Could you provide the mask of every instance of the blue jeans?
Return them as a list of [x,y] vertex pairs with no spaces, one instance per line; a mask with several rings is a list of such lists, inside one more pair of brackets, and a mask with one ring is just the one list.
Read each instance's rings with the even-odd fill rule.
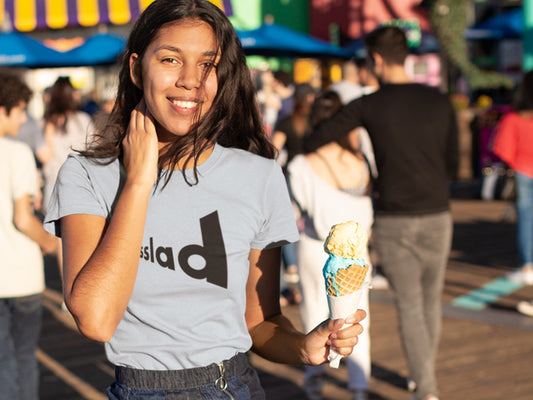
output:
[[517,220],[517,241],[519,257],[521,265],[533,263],[533,178],[526,176],[515,171],[516,188],[517,192],[516,206]]
[[381,267],[390,284],[397,309],[401,340],[409,371],[410,376],[417,384],[417,398],[421,399],[430,394],[438,395],[435,371],[435,362],[441,327],[441,298],[444,282],[444,277],[451,245],[453,225],[450,211],[442,213],[416,216],[376,216],[374,230],[374,238]]
[[245,354],[239,354],[231,359],[225,361],[219,365],[213,364],[205,367],[182,370],[164,370],[160,371],[148,370],[140,370],[122,367],[115,367],[116,380],[107,392],[108,398],[112,400],[243,400],[264,400],[265,396],[256,372],[249,364]]
[[282,257],[283,265],[285,270],[290,266],[292,265],[297,266],[298,264],[296,247],[294,243],[289,243],[289,244],[282,246]]
[[16,298],[6,298],[0,299],[0,400],[37,400],[39,387],[39,371],[35,354],[40,333],[42,309],[42,294]]

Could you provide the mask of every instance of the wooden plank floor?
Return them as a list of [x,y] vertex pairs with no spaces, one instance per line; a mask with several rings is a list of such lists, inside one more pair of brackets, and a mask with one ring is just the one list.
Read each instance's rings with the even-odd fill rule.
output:
[[[453,248],[447,272],[443,301],[443,332],[437,362],[437,371],[442,400],[533,400],[533,319],[518,314],[514,308],[519,300],[533,299],[533,287],[523,287],[480,310],[464,309],[450,305],[455,298],[481,286],[515,268],[517,264],[512,207],[509,203],[456,199],[452,204],[455,225]],[[47,283],[50,288],[46,297],[43,325],[38,355],[41,372],[40,400],[105,399],[104,391],[112,380],[112,368],[106,360],[102,345],[85,340],[72,327],[72,321],[59,310],[60,298],[54,290],[58,291],[58,277],[52,259],[47,259]],[[409,400],[412,396],[406,389],[407,370],[398,335],[396,315],[389,290],[373,290],[371,294],[371,322],[372,360],[371,400]],[[269,400],[305,400],[302,388],[303,368],[276,364],[251,355],[251,362],[258,370]],[[350,399],[350,394],[346,389],[346,369],[342,365],[338,370],[328,369],[323,399],[334,400]],[[284,312],[296,325],[300,324],[298,306],[284,307]]]

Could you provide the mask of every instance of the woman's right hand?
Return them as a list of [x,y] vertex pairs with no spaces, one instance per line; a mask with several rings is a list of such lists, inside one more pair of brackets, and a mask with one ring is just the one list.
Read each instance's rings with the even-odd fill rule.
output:
[[159,154],[158,145],[158,139],[155,126],[153,119],[146,106],[143,98],[132,112],[127,132],[123,139],[124,163],[126,169],[128,182],[142,185],[147,184],[151,189],[157,178],[158,158]]

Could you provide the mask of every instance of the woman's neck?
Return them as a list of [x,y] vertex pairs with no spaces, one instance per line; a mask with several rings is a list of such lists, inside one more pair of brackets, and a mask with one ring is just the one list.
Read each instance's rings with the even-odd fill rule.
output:
[[[174,167],[174,170],[181,170],[190,169],[194,168],[194,164],[195,162],[194,157],[189,158],[190,153],[187,153],[184,157],[180,158]],[[214,149],[214,145],[207,147],[199,156],[198,159],[197,166],[199,166],[209,159]],[[163,166],[164,169],[171,169],[170,161]],[[160,155],[162,149],[164,146],[161,147],[161,142],[160,144]]]

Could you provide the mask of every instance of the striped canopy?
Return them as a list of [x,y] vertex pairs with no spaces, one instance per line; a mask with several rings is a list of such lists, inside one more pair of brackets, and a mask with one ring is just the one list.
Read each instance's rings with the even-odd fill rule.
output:
[[[0,0],[0,23],[6,30],[6,26],[16,31],[25,32],[48,28],[57,29],[75,26],[89,27],[101,24],[113,24],[120,25],[125,24],[135,19],[153,0]],[[230,0],[209,0],[218,6],[228,15],[232,14]]]

